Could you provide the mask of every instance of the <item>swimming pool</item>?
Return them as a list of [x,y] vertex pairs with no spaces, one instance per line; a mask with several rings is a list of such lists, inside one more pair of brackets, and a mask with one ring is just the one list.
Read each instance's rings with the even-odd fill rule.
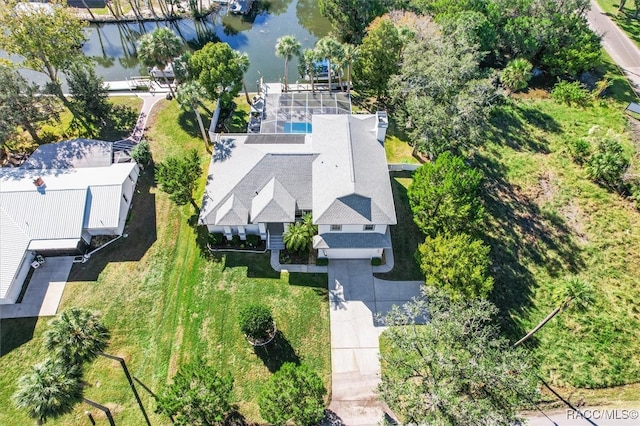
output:
[[312,127],[311,123],[299,122],[286,122],[284,124],[283,133],[312,133]]

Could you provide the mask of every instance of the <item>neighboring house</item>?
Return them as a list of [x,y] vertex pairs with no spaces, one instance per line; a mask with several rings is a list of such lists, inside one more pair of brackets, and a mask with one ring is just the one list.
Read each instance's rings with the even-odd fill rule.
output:
[[397,223],[387,163],[383,144],[387,125],[386,113],[379,113],[375,115],[330,114],[316,114],[311,117],[311,134],[242,134],[224,135],[215,145],[200,216],[200,223],[206,225],[211,233],[221,232],[229,239],[236,235],[245,240],[247,234],[255,234],[268,241],[268,247],[277,248],[270,240],[281,241],[281,236],[288,226],[310,211],[319,232],[313,243],[319,257],[336,258],[365,258],[380,257],[384,249],[391,247],[389,226]]
[[35,255],[79,254],[88,246],[93,236],[102,235],[122,235],[140,170],[136,163],[114,163],[119,154],[113,152],[113,143],[79,139],[71,141],[43,145],[19,168],[0,168],[0,284],[0,304],[15,303]]

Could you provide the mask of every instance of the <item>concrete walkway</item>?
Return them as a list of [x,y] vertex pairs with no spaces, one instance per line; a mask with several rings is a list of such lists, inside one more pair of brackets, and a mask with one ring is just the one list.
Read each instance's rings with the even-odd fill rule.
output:
[[56,314],[73,262],[73,256],[66,257],[48,257],[43,265],[42,265],[33,272],[31,279],[21,303],[17,304],[0,305],[0,319],[33,317],[46,316],[52,316]]
[[378,400],[376,390],[380,380],[379,343],[378,339],[384,329],[377,320],[378,315],[383,316],[395,305],[401,305],[420,294],[421,282],[393,282],[375,279],[369,260],[331,260],[328,269],[329,276],[332,371],[332,399],[329,409],[335,413],[345,425],[353,426],[362,425],[377,425],[386,414],[392,416],[387,406]]

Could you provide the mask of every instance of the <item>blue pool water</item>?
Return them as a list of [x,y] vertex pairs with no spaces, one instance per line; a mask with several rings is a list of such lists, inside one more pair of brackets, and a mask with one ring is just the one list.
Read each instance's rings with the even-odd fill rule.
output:
[[299,122],[288,122],[284,123],[284,127],[283,132],[286,133],[312,133],[312,127],[311,123]]

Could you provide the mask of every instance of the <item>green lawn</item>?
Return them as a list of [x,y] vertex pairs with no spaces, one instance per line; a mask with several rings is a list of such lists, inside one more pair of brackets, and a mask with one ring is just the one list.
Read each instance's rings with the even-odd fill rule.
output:
[[[236,254],[213,256],[201,250],[199,235],[192,226],[194,214],[192,206],[176,207],[153,185],[149,168],[141,178],[129,220],[128,237],[113,244],[84,264],[74,266],[60,307],[80,306],[100,311],[112,335],[108,351],[126,358],[131,374],[157,393],[184,362],[201,361],[232,373],[235,379],[234,402],[248,421],[260,421],[256,400],[262,384],[283,361],[301,361],[307,363],[320,374],[330,390],[330,349],[326,275],[279,274],[270,268],[268,254]],[[3,321],[1,327],[3,375],[0,379],[0,424],[31,424],[25,413],[17,410],[10,401],[18,377],[46,356],[40,339],[48,319]],[[108,406],[114,414],[116,425],[143,425],[143,419],[117,363],[99,358],[85,371],[86,397]],[[156,161],[161,161],[169,155],[179,155],[194,146],[202,153],[203,167],[208,161],[194,120],[180,113],[175,102],[162,101],[151,114],[148,135]],[[241,334],[237,322],[237,311],[249,301],[259,301],[272,307],[280,335],[275,346],[268,352],[255,352]],[[139,386],[139,391],[154,425],[170,424],[169,419],[153,413],[155,405],[151,396]],[[88,421],[82,413],[90,407],[78,404],[73,414],[51,423],[69,425],[83,424]],[[198,189],[201,195],[204,184],[204,174]],[[94,410],[94,417],[105,418]]]
[[624,9],[621,11],[617,11],[620,4],[620,0],[597,0],[597,2],[603,10],[627,35],[636,45],[640,46],[640,18],[634,18],[635,10],[633,0],[628,0],[625,5]]

